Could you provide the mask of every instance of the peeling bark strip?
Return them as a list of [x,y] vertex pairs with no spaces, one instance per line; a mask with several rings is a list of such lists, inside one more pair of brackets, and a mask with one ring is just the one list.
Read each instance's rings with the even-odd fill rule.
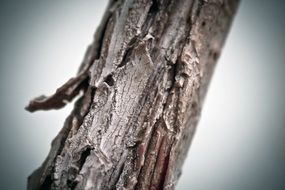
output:
[[152,189],[174,189],[181,172],[181,168],[185,158],[198,121],[204,96],[226,35],[238,4],[236,0],[115,0],[111,0],[108,6],[101,25],[95,34],[94,41],[88,49],[77,77],[70,80],[52,96],[38,98],[30,102],[26,109],[30,111],[43,110],[62,107],[83,90],[83,94],[76,103],[74,109],[66,121],[62,130],[53,141],[50,152],[44,163],[28,178],[28,189]]

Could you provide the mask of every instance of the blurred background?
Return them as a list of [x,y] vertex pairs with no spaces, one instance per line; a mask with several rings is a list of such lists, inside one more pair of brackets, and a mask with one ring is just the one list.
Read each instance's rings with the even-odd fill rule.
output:
[[[202,116],[193,142],[183,169],[182,176],[178,184],[177,190],[280,190],[285,189],[285,57],[285,21],[285,1],[248,0],[241,3],[213,77],[204,106]],[[61,0],[40,1],[34,0],[0,0],[0,7],[0,118],[0,189],[11,190],[25,189],[27,176],[43,162],[49,150],[51,141],[62,127],[65,119],[72,108],[72,104],[59,111],[28,113],[23,109],[31,98],[41,94],[51,94],[57,88],[76,73],[87,46],[91,42],[93,34],[100,21],[108,1],[84,0],[86,1],[72,0],[67,1]]]

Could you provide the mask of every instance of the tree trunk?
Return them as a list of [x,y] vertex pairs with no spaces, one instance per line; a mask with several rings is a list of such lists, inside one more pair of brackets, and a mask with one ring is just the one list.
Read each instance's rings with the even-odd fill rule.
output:
[[42,96],[30,102],[26,109],[30,111],[54,109],[61,108],[81,92],[81,96],[75,104],[74,109],[66,121],[63,128],[54,140],[49,154],[42,166],[28,178],[28,189],[163,189],[174,189],[178,179],[199,118],[203,101],[214,67],[238,4],[235,0],[111,0],[108,6],[100,26],[97,30],[93,42],[88,49],[77,76],[58,89],[55,94],[49,97]]

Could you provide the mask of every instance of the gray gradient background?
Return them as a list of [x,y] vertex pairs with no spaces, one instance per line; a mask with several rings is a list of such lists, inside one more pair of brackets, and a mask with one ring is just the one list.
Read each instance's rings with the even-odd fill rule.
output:
[[[277,190],[285,189],[285,93],[285,39],[285,22],[284,1],[248,1],[244,0],[241,4],[217,67],[205,102],[201,121],[184,167],[182,176],[178,184],[178,190]],[[86,0],[82,1],[78,0],[22,1],[0,1],[0,77],[1,90],[0,103],[1,121],[0,132],[0,189],[25,189],[27,176],[43,162],[49,150],[51,141],[62,127],[64,120],[72,108],[72,104],[59,111],[41,112],[30,114],[23,110],[29,99],[42,93],[49,94],[75,74],[81,61],[86,48],[91,41],[95,29],[98,25],[106,5],[106,1]]]

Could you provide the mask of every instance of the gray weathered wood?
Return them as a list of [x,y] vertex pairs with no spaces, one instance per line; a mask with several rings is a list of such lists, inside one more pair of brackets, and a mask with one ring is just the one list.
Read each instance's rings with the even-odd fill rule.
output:
[[45,110],[63,107],[67,101],[71,100],[81,91],[85,92],[75,104],[74,109],[66,121],[63,128],[54,140],[49,154],[42,166],[28,178],[28,189],[174,189],[178,179],[199,118],[204,97],[215,65],[238,4],[236,0],[111,0],[100,26],[95,34],[94,41],[89,47],[77,76],[69,81],[52,96],[48,97],[42,96],[30,102],[27,107],[28,111]]

